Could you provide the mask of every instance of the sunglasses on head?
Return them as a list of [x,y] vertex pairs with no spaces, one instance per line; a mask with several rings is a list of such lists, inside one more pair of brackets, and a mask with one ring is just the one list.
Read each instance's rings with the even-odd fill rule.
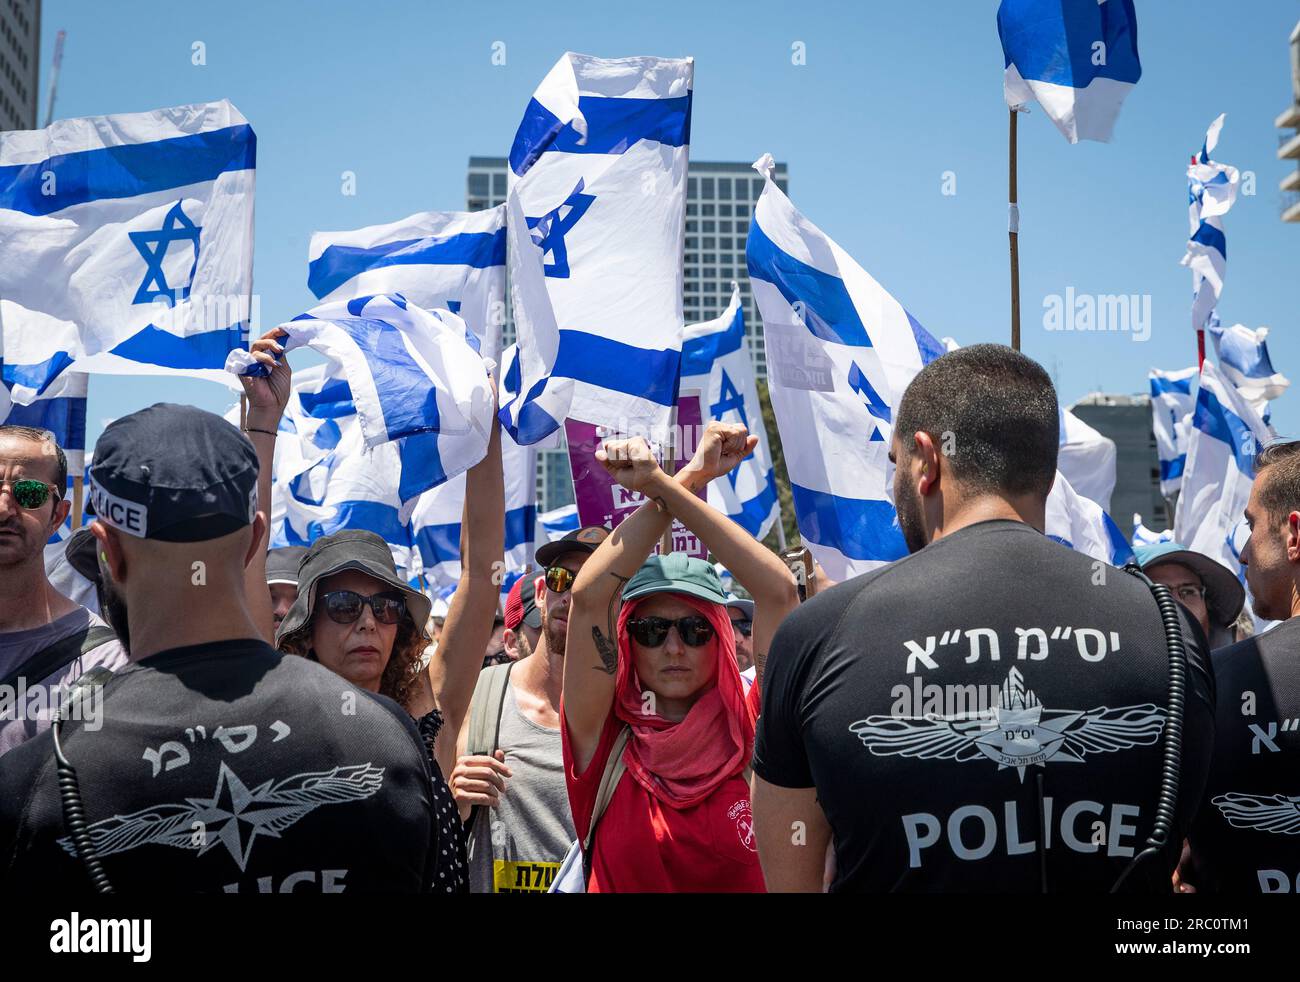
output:
[[576,579],[577,573],[561,566],[553,566],[547,568],[545,572],[545,585],[547,590],[556,593],[563,593],[569,591]]
[[0,482],[0,489],[6,484],[10,487],[12,495],[19,506],[25,509],[32,510],[42,507],[53,493],[58,497],[58,490],[57,486],[33,479],[23,479],[11,482]]
[[674,620],[655,616],[628,620],[627,625],[630,636],[642,646],[653,648],[661,646],[665,643],[670,628],[675,626],[678,634],[684,644],[691,647],[697,647],[707,644],[715,635],[714,628],[706,617],[696,614]]
[[391,592],[377,594],[367,597],[350,590],[344,590],[327,593],[320,597],[320,603],[331,620],[341,624],[351,624],[360,618],[364,606],[369,605],[376,621],[383,624],[389,625],[398,623],[406,612],[405,598],[399,593]]

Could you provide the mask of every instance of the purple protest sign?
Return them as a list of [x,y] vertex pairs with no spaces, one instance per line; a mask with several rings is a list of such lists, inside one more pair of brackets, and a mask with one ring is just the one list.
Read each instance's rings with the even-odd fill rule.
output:
[[[566,418],[565,429],[579,521],[582,526],[599,525],[612,529],[647,500],[644,495],[626,489],[616,483],[594,456],[602,441],[594,424]],[[699,395],[680,395],[677,405],[677,439],[673,440],[677,451],[676,468],[682,469],[693,454],[698,434],[702,432],[702,414]],[[672,529],[674,551],[707,560],[708,551],[695,535],[674,518]]]

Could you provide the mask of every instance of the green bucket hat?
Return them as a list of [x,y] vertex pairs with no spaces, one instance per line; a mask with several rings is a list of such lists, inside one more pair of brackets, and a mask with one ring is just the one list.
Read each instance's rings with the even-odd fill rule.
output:
[[727,604],[727,595],[713,566],[706,561],[679,553],[671,553],[665,556],[655,555],[648,558],[625,586],[622,597],[623,604],[655,593],[682,593],[722,606]]
[[316,540],[303,558],[298,573],[299,594],[276,633],[276,644],[311,621],[319,581],[338,572],[351,569],[367,574],[404,594],[408,614],[414,622],[419,636],[425,637],[425,627],[431,608],[431,599],[411,587],[398,575],[389,547],[381,537],[372,532],[360,530],[344,530]]

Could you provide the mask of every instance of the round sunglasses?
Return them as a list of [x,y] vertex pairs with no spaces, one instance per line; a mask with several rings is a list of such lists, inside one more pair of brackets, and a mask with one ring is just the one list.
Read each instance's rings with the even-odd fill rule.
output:
[[578,574],[562,566],[553,566],[546,569],[544,581],[547,590],[557,593],[567,592],[573,585]]
[[715,635],[714,628],[707,618],[697,614],[684,617],[674,620],[655,616],[628,620],[627,626],[630,636],[644,647],[655,648],[665,644],[670,627],[675,626],[678,634],[684,644],[691,647],[698,647],[707,644]]
[[45,504],[52,494],[58,499],[59,493],[57,486],[33,479],[24,479],[11,482],[0,481],[0,491],[7,485],[19,506],[25,509],[32,510],[39,508]]
[[369,605],[376,621],[383,624],[389,625],[398,623],[406,612],[405,598],[399,593],[381,593],[367,597],[350,590],[342,590],[324,594],[318,600],[331,620],[341,624],[351,624],[359,619],[365,606]]

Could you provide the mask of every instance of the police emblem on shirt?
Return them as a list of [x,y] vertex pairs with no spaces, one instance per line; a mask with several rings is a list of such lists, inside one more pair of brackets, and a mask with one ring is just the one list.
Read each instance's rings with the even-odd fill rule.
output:
[[1022,782],[1026,767],[1050,762],[1082,762],[1087,754],[1114,752],[1157,742],[1163,729],[1165,717],[1163,709],[1150,703],[1113,709],[1099,707],[1085,711],[1054,710],[1044,707],[1033,691],[1028,689],[1018,668],[1012,667],[991,709],[953,715],[930,714],[908,717],[872,716],[848,726],[873,755],[964,761],[987,759],[996,762],[999,770],[1016,768]]
[[1292,835],[1300,834],[1300,796],[1270,795],[1256,795],[1236,793],[1226,793],[1213,798],[1212,802],[1220,811],[1227,822],[1235,828],[1246,828],[1273,833]]

